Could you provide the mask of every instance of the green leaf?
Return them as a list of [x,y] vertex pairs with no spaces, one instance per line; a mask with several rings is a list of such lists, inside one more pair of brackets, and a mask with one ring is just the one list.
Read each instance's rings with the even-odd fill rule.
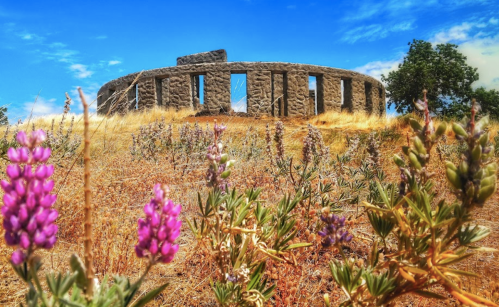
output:
[[313,243],[309,243],[304,242],[300,243],[297,243],[289,245],[288,246],[283,249],[285,250],[289,250],[299,248],[311,246],[313,245]]
[[85,307],[85,305],[75,302],[73,302],[63,298],[59,298],[58,300],[60,304],[64,306],[65,305],[72,307]]
[[80,258],[75,254],[72,254],[70,258],[70,266],[72,271],[77,273],[76,281],[76,285],[81,289],[83,290],[87,287],[86,270],[84,265]]
[[441,295],[428,291],[422,290],[416,290],[413,292],[421,296],[428,298],[436,299],[440,299],[443,300],[448,298]]
[[140,307],[144,306],[152,300],[164,290],[168,285],[168,283],[166,283],[161,286],[149,292],[143,297],[136,302],[133,306],[134,307]]

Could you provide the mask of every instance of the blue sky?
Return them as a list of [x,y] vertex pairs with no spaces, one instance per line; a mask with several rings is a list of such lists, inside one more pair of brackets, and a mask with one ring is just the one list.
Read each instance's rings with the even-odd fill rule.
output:
[[[229,61],[276,61],[306,63],[356,70],[376,77],[395,69],[408,49],[408,43],[414,38],[440,43],[452,42],[458,45],[461,52],[468,56],[468,64],[479,68],[480,80],[476,85],[499,90],[499,2],[495,0],[389,1],[270,1],[258,0],[198,1],[34,1],[0,1],[0,105],[8,106],[8,115],[11,122],[26,118],[30,113],[35,97],[39,94],[33,113],[38,116],[62,112],[66,91],[78,102],[76,88],[81,85],[90,100],[94,99],[100,86],[110,80],[137,71],[175,65],[177,56],[223,48],[227,50]],[[81,106],[73,105],[73,111],[79,113]]]

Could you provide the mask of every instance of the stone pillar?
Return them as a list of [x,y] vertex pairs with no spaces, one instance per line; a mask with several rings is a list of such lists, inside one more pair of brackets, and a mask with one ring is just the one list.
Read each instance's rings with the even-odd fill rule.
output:
[[284,74],[272,74],[272,116],[284,116],[288,114],[285,111],[285,101]]
[[371,87],[370,98],[372,102],[372,110],[371,114],[374,115],[379,115],[379,99],[380,101],[379,94],[379,89],[376,87],[373,86]]
[[247,71],[247,113],[252,114],[260,114],[271,115],[272,91],[272,78],[271,71],[264,71],[257,70],[253,71]]
[[341,96],[342,98],[341,89],[341,78],[330,74],[324,74],[322,77],[322,83],[318,88],[318,95],[323,95],[324,112],[333,111],[337,112],[341,112]]
[[386,114],[386,94],[384,88],[379,88],[379,98],[380,96],[379,105],[379,115],[381,116],[385,116]]
[[170,106],[177,109],[184,108],[191,108],[193,107],[191,91],[191,76],[187,72],[182,74],[177,74],[170,76],[169,81],[169,94]]
[[308,73],[301,71],[293,71],[287,73],[287,100],[288,108],[287,106],[288,116],[302,116],[307,114],[307,107],[309,98],[308,79]]
[[156,93],[156,81],[154,77],[144,78],[138,80],[138,102],[139,110],[148,109],[152,108],[157,104]]
[[355,80],[352,80],[352,112],[366,111],[365,110],[366,100],[365,89],[365,85],[364,81],[357,80],[353,79]]
[[231,76],[230,71],[208,71],[205,76],[204,81],[204,104],[206,109],[211,113],[217,113],[221,110],[225,112],[229,111],[231,108],[231,83],[230,85]]

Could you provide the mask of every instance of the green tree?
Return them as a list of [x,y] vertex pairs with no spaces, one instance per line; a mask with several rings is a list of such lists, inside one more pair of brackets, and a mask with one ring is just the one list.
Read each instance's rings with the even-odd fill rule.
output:
[[484,87],[480,87],[475,90],[473,96],[480,105],[482,109],[482,113],[488,113],[491,119],[499,120],[499,91],[493,89],[487,91]]
[[6,114],[7,112],[7,108],[5,107],[0,107],[0,125],[7,125],[8,123],[8,119]]
[[388,76],[382,75],[382,81],[387,84],[386,88],[389,108],[393,103],[398,114],[415,111],[414,103],[425,88],[428,92],[427,96],[429,103],[429,107],[438,115],[455,116],[458,109],[462,110],[465,105],[469,108],[469,101],[473,94],[472,83],[478,79],[477,69],[467,65],[465,56],[458,52],[456,44],[439,44],[433,47],[431,43],[421,40],[413,40],[406,55],[396,71],[389,72]]

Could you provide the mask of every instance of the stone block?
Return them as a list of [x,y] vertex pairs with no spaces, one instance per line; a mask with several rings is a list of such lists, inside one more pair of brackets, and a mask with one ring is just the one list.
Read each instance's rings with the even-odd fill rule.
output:
[[138,109],[140,110],[153,108],[155,106],[157,101],[156,96],[156,81],[154,77],[150,78],[143,78],[139,80],[137,85],[138,87]]
[[366,102],[365,87],[365,82],[362,80],[353,79],[352,82],[352,112],[361,112],[365,111]]
[[337,112],[341,112],[341,78],[330,74],[324,74],[322,77],[322,85],[319,84],[318,89],[318,96],[322,93],[323,97],[324,108],[324,112],[333,111]]
[[288,116],[298,116],[307,114],[307,107],[309,98],[308,79],[308,73],[303,71],[293,71],[287,73],[287,106]]
[[170,101],[169,106],[177,109],[186,108],[192,108],[193,106],[191,91],[191,77],[189,73],[184,73],[180,74],[174,74],[170,76],[169,81],[169,99]]
[[231,75],[229,70],[225,71],[208,71],[205,76],[204,81],[204,101],[205,109],[211,113],[226,112],[231,109],[231,86],[230,82],[231,78]]
[[210,63],[223,62],[227,62],[227,53],[223,48],[218,50],[212,51],[199,53],[180,57],[177,58],[177,65],[186,65],[193,64]]
[[266,71],[254,70],[247,72],[247,112],[250,114],[262,114],[271,115],[272,111],[271,105],[272,101],[272,76],[271,71]]

